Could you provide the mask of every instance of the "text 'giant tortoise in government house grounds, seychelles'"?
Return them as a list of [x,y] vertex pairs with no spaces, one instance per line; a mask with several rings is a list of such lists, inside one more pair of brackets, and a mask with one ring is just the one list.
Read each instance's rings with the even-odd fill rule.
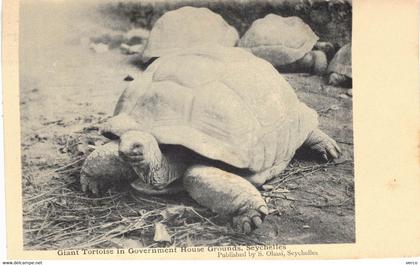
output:
[[351,86],[352,80],[352,75],[351,52],[351,43],[350,43],[343,46],[337,53],[331,61],[328,67],[329,79],[329,84],[336,86]]
[[325,42],[318,42],[319,38],[305,22],[299,17],[284,17],[272,14],[268,15],[253,22],[251,26],[239,41],[238,46],[248,49],[255,55],[268,61],[281,71],[286,72],[305,72],[314,73],[320,75],[324,74],[328,64],[326,52],[329,54],[334,51],[334,47],[331,43]]
[[340,155],[340,150],[335,141],[318,129],[317,113],[298,100],[293,89],[269,63],[240,48],[216,46],[202,46],[158,58],[122,94],[115,108],[115,116],[104,125],[102,134],[113,140],[95,150],[87,158],[81,170],[81,185],[83,190],[97,194],[111,184],[126,179],[137,191],[147,194],[158,194],[175,192],[181,188],[185,189],[194,200],[220,214],[232,216],[237,229],[247,232],[260,225],[268,210],[266,203],[256,188],[279,174],[288,164],[299,147],[303,145],[320,153],[325,159],[336,158]]
[[143,61],[147,61],[152,58],[159,57],[172,52],[201,44],[212,43],[230,47],[234,47],[239,39],[239,35],[235,28],[229,25],[220,15],[213,12],[206,8],[198,8],[187,6],[171,11],[167,12],[157,20],[153,27],[145,49],[143,55]]

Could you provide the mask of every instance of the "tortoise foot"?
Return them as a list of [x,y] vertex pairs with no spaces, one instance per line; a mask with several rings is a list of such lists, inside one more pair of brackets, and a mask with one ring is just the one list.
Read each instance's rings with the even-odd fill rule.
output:
[[308,147],[321,155],[324,160],[328,161],[331,159],[336,159],[340,157],[341,153],[341,151],[335,140],[334,140],[319,129],[316,129],[310,134],[304,144],[304,145],[309,146]]
[[260,227],[265,217],[268,213],[268,209],[266,205],[262,204],[256,208],[252,204],[250,208],[246,208],[242,210],[239,211],[237,215],[233,217],[233,225],[236,231],[247,234],[259,227]]
[[104,181],[104,179],[100,177],[99,178],[93,177],[83,172],[82,171],[80,178],[80,182],[82,191],[86,193],[90,192],[95,195],[98,196],[101,194],[105,193],[105,192],[110,186],[109,182]]
[[124,180],[131,180],[135,178],[136,174],[130,166],[122,159],[118,156],[118,144],[115,140],[99,147],[87,157],[82,167],[80,174],[80,184],[83,192],[90,192],[96,195],[99,195],[104,192],[110,187],[120,183]]
[[161,158],[161,154],[156,139],[150,134],[139,131],[128,131],[122,135],[119,147],[119,155],[133,167],[145,168],[145,169],[154,167],[160,163]]

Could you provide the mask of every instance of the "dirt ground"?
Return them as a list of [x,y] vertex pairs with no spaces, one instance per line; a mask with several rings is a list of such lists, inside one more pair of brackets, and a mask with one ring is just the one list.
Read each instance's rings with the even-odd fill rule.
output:
[[[108,140],[98,134],[97,125],[111,116],[118,97],[127,85],[124,79],[127,75],[138,77],[141,71],[136,65],[136,57],[121,54],[117,49],[102,53],[96,53],[89,49],[86,39],[110,30],[102,24],[98,23],[100,14],[88,7],[80,10],[74,5],[51,1],[35,3],[29,2],[22,6],[20,40],[20,85],[22,169],[24,239],[25,249],[48,249],[94,247],[120,247],[191,246],[204,245],[350,243],[355,241],[354,204],[352,98],[345,96],[347,89],[328,86],[322,78],[305,74],[286,74],[285,77],[295,89],[300,99],[319,112],[320,127],[337,141],[344,154],[338,161],[323,163],[315,158],[305,156],[299,151],[287,170],[271,182],[274,189],[260,190],[269,205],[270,211],[261,228],[248,235],[235,233],[223,217],[219,217],[193,202],[185,193],[176,198],[167,196],[155,197],[138,195],[130,191],[127,186],[122,186],[101,198],[97,198],[83,194],[78,183],[80,165],[88,153]],[[154,225],[158,222],[164,224],[172,238],[172,243],[161,243],[153,241]]]

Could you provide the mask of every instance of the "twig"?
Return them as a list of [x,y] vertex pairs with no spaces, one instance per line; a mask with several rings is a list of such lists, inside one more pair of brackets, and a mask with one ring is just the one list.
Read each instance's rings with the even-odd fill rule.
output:
[[156,201],[149,200],[144,198],[140,196],[135,196],[131,191],[130,193],[131,197],[138,202],[140,201],[138,200],[144,201],[146,202],[155,204],[167,207],[167,206],[171,206],[170,205]]
[[336,140],[337,144],[338,143],[349,145],[354,145],[354,143],[353,142],[349,142]]
[[330,201],[330,199],[323,195],[318,193],[305,190],[302,189],[301,191],[305,193],[306,193],[318,196],[323,198],[326,202]]
[[[277,184],[273,190],[275,190],[279,188],[280,186],[286,182],[288,182],[302,178],[303,178],[320,170],[322,168],[318,168],[316,169],[315,169],[306,174],[302,174],[302,175],[297,177],[291,178],[286,177],[280,180],[275,184]],[[298,174],[297,172],[296,174]]]
[[51,211],[49,208],[44,218],[44,220],[41,225],[40,229],[38,231],[36,236],[39,237],[40,234],[43,229],[44,229],[47,222],[49,216],[50,216]]
[[193,207],[190,207],[191,211],[198,216],[214,226],[219,227],[219,226],[215,224],[207,218],[198,213]]
[[[46,238],[47,236],[51,236],[55,235],[56,237],[53,239],[55,241],[59,239],[59,238],[63,238],[65,236],[73,235],[78,233],[83,232],[96,228],[103,227],[104,225],[102,224],[95,226],[70,232],[62,234],[58,237],[57,238],[58,233],[62,232],[60,231],[59,231],[56,233],[49,235],[40,237],[42,238]],[[109,223],[106,224],[105,225],[110,226],[124,222],[126,221],[124,220],[120,220],[118,221],[117,221]],[[35,246],[35,247],[40,246],[53,240],[50,239],[48,239],[36,245]],[[32,242],[36,240],[31,241]],[[38,238],[37,240],[39,240]]]
[[59,173],[60,173],[61,170],[65,169],[82,161],[86,159],[83,157],[81,158],[74,160],[76,161],[71,162],[68,164],[58,168],[54,169],[54,171],[52,172]]
[[75,195],[65,194],[51,194],[51,196],[55,196],[60,197],[75,198],[83,200],[92,201],[113,200],[111,199],[114,198],[121,198],[122,196],[122,194],[118,194],[112,195],[111,196],[95,198],[85,197]]
[[286,181],[294,180],[300,178],[304,177],[304,176],[296,178],[291,179],[287,177],[289,177],[297,174],[309,172],[314,172],[321,169],[326,168],[330,166],[334,166],[342,164],[349,162],[352,162],[349,160],[343,160],[345,161],[335,162],[329,162],[325,164],[309,166],[305,167],[300,167],[296,169],[294,168],[291,169],[287,172],[281,174],[277,177],[280,177],[266,184],[271,184],[271,185],[280,183],[284,183]]
[[287,200],[294,201],[304,202],[306,201],[295,199],[296,198],[287,197],[287,196],[283,194],[273,193],[263,193],[263,195],[268,197],[279,198]]
[[70,184],[64,184],[66,185],[62,185],[58,187],[51,189],[41,194],[34,196],[25,200],[28,201],[26,202],[34,200],[45,195],[47,195],[47,194],[60,189],[65,187]]
[[45,202],[49,202],[55,199],[54,197],[48,197],[50,198],[46,198],[40,201],[33,203],[27,207],[33,211],[35,209],[35,205],[41,204]]
[[97,245],[101,243],[105,242],[112,238],[114,238],[123,234],[136,230],[140,229],[155,226],[152,224],[148,224],[150,225],[146,225],[139,227],[135,227],[126,229],[110,236],[108,235],[112,234],[109,232],[106,234],[102,236],[95,238],[97,239],[92,240],[81,246],[78,246],[78,248],[86,248]]
[[351,198],[349,198],[340,203],[336,204],[306,204],[303,206],[309,206],[319,208],[323,208],[336,207],[340,207],[346,205],[349,200],[351,200]]
[[75,224],[68,227],[66,227],[58,231],[56,231],[52,233],[50,233],[46,235],[44,235],[35,239],[36,240],[40,240],[40,239],[55,235],[56,234],[58,234],[70,229],[84,222],[79,222]]
[[252,238],[248,236],[238,233],[232,233],[231,236],[235,237],[240,238],[247,241],[246,243],[247,243],[251,242],[256,244],[259,245],[266,245],[266,243],[260,241]]

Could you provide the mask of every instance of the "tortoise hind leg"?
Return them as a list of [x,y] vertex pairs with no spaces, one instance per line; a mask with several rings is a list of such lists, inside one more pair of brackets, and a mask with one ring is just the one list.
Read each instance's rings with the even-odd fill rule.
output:
[[322,76],[326,71],[328,66],[328,64],[327,57],[325,53],[321,51],[312,51],[313,55],[313,58],[314,62],[312,71],[314,74]]
[[322,156],[325,160],[329,160],[329,158],[336,159],[341,155],[341,151],[335,140],[334,140],[322,131],[319,129],[314,129],[309,135],[305,141],[303,145],[317,152],[322,155]]
[[213,167],[197,165],[188,169],[184,178],[184,187],[193,199],[197,201],[199,204],[209,208],[214,212],[224,215],[233,215],[233,222],[236,229],[242,232],[248,233],[254,228],[260,226],[264,218],[268,213],[268,209],[266,204],[258,190],[249,182],[240,176]]

